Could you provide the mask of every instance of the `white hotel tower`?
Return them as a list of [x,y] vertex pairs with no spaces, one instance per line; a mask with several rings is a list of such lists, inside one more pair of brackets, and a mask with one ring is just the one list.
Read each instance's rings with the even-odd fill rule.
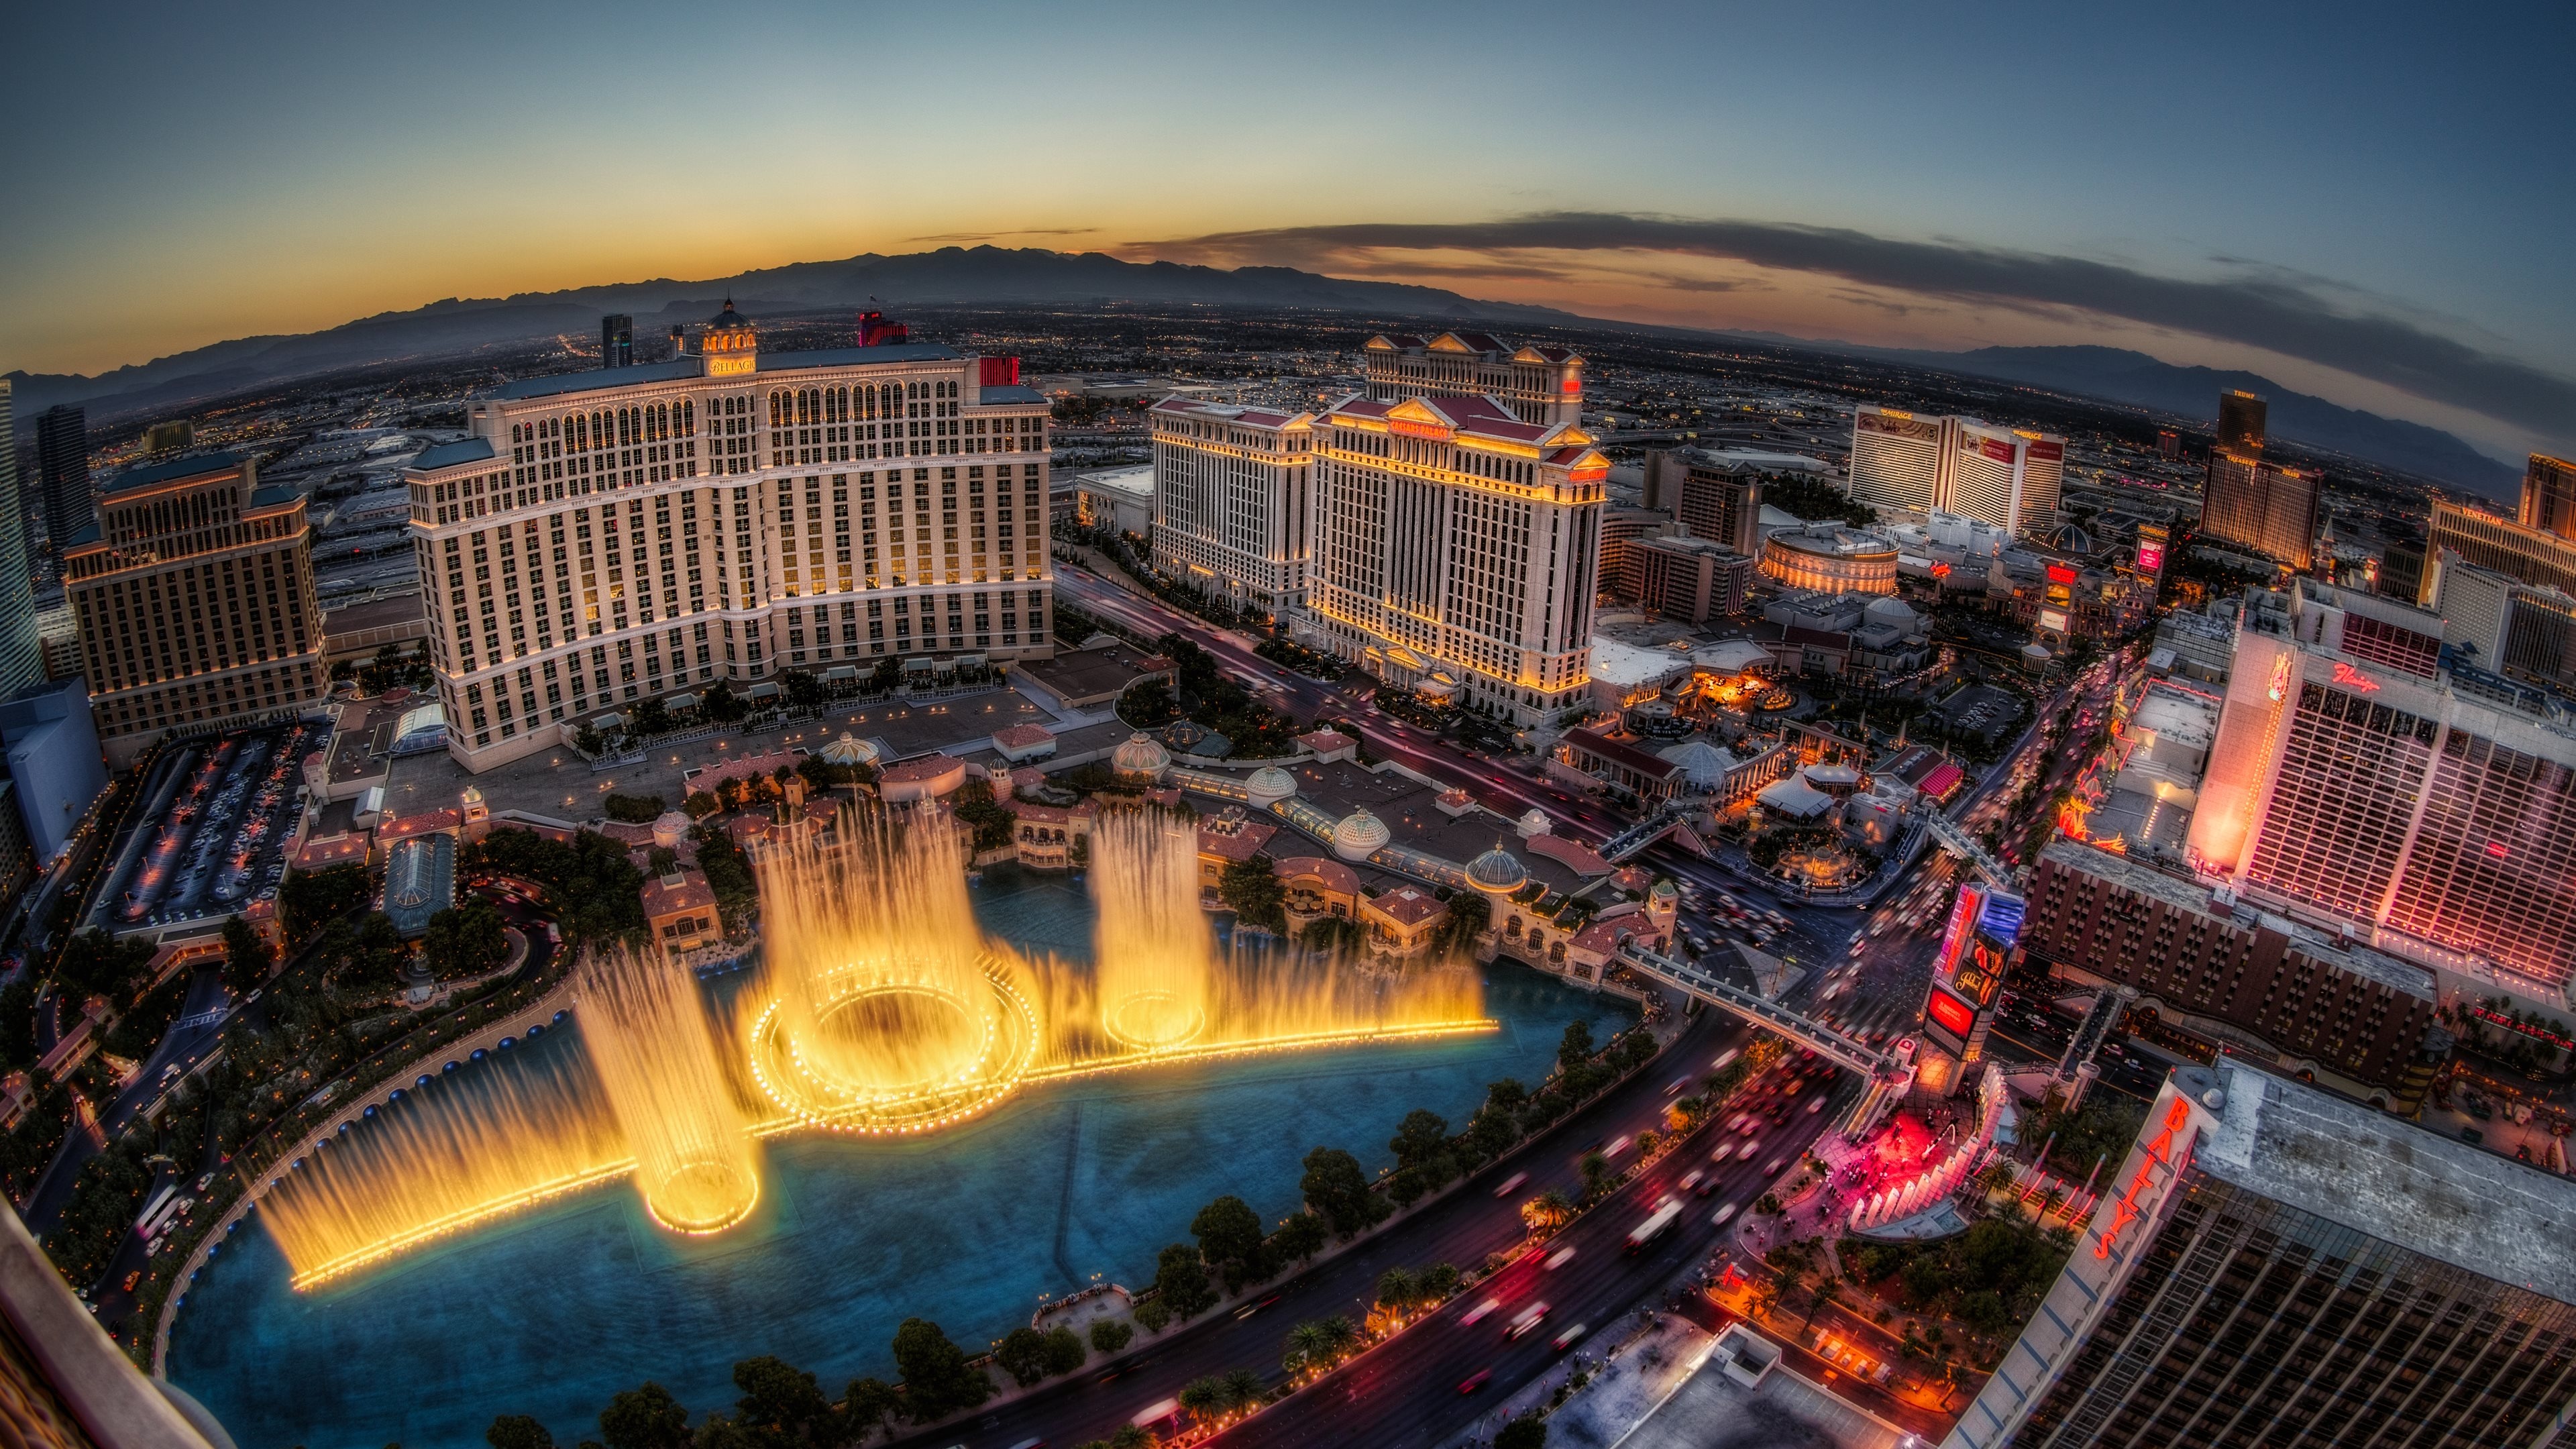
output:
[[1304,633],[1310,643],[1364,666],[1386,683],[1496,709],[1523,726],[1554,718],[1586,690],[1601,515],[1609,462],[1572,422],[1523,422],[1493,398],[1479,396],[1414,397],[1392,402],[1353,396],[1315,421],[1316,503]]
[[1314,415],[1172,397],[1152,407],[1154,495],[1152,564],[1158,572],[1212,598],[1274,616],[1287,616],[1304,601],[1310,542]]
[[705,330],[699,351],[664,362],[511,382],[468,406],[470,439],[427,449],[407,471],[415,543],[452,756],[475,772],[539,751],[591,716],[728,682],[738,691],[774,682],[783,670],[873,669],[884,660],[1050,656],[1046,404],[1006,359],[981,359],[937,345],[907,343],[762,355],[753,325],[727,305]]

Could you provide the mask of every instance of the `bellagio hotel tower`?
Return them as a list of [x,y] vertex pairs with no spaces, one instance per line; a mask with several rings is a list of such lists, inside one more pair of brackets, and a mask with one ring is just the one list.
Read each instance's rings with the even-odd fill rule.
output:
[[1047,543],[1047,406],[1007,359],[983,359],[939,345],[908,343],[762,354],[753,324],[727,304],[693,351],[664,362],[513,382],[468,405],[471,438],[425,451],[405,474],[451,754],[475,772],[536,752],[595,715],[726,683],[741,693],[791,670],[870,672],[885,660],[1047,657],[1052,651]]

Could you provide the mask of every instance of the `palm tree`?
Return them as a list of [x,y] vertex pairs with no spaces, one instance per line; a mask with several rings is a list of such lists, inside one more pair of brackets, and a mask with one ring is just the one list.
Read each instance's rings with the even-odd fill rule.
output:
[[1610,1165],[1607,1157],[1597,1151],[1586,1153],[1580,1163],[1580,1169],[1585,1181],[1585,1195],[1587,1200],[1598,1197],[1604,1188],[1610,1175]]
[[1572,1216],[1573,1205],[1560,1190],[1546,1189],[1522,1204],[1521,1215],[1526,1226],[1532,1230],[1551,1229],[1561,1225]]
[[1336,1314],[1323,1321],[1322,1326],[1326,1333],[1329,1350],[1336,1353],[1356,1342],[1360,1335],[1360,1327],[1345,1315]]
[[1319,1365],[1330,1353],[1333,1346],[1332,1335],[1322,1321],[1299,1322],[1287,1336],[1288,1351],[1283,1362],[1283,1368],[1292,1373],[1309,1365]]
[[1229,1408],[1244,1408],[1256,1403],[1263,1395],[1266,1385],[1258,1373],[1247,1368],[1239,1368],[1224,1375],[1223,1384]]
[[1203,1423],[1212,1420],[1225,1405],[1226,1393],[1223,1381],[1215,1376],[1204,1376],[1191,1381],[1180,1390],[1177,1402],[1196,1420]]

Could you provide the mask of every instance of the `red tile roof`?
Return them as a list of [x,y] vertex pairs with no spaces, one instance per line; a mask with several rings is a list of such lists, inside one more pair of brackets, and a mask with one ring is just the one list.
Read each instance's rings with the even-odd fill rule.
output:
[[1533,853],[1557,861],[1585,877],[1607,875],[1613,868],[1595,850],[1551,834],[1543,834],[1528,838],[1527,849]]
[[1016,724],[997,731],[991,737],[994,746],[1005,749],[1024,749],[1055,742],[1056,734],[1036,724]]
[[1578,751],[1587,752],[1631,770],[1648,779],[1668,779],[1684,771],[1682,765],[1629,742],[1614,738],[1585,726],[1566,730],[1563,740]]
[[963,760],[941,753],[934,753],[895,763],[884,768],[880,776],[880,783],[904,783],[935,779],[962,767]]
[[1247,861],[1259,853],[1264,845],[1279,832],[1277,826],[1247,819],[1239,822],[1201,821],[1198,832],[1198,851],[1204,856],[1214,856],[1233,862]]
[[1345,894],[1356,894],[1360,887],[1360,879],[1352,868],[1342,862],[1327,857],[1299,856],[1276,861],[1274,865],[1274,876],[1282,882],[1291,883],[1303,879],[1312,879],[1324,890]]
[[1371,909],[1404,927],[1418,926],[1447,912],[1447,906],[1428,893],[1406,885],[1379,897],[1370,898],[1368,904]]
[[389,818],[380,825],[377,832],[379,841],[389,845],[404,838],[438,832],[459,830],[463,822],[462,812],[451,806],[407,816]]
[[692,869],[682,868],[677,886],[666,884],[662,876],[649,877],[640,892],[645,914],[655,920],[668,916],[696,910],[712,910],[717,903],[714,894],[703,875]]

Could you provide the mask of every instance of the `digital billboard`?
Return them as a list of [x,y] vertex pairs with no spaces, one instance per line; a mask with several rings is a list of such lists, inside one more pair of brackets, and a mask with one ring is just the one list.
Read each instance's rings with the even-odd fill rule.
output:
[[1973,881],[1960,887],[1934,964],[1933,981],[1926,1005],[1927,1036],[1965,1063],[1980,1056],[1983,1023],[1998,998],[2027,912],[2025,898]]

